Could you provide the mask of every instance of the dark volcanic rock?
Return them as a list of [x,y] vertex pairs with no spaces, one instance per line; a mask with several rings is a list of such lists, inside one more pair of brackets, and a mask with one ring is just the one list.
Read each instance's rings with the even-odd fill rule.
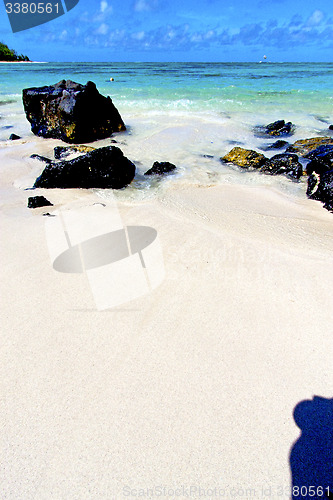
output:
[[[332,169],[333,167],[333,145],[331,150],[325,152],[326,146],[323,153],[324,154],[318,154],[311,158],[313,158],[307,165],[306,170],[308,175],[310,175],[314,172],[321,174]],[[321,148],[316,148],[319,149]]]
[[287,123],[283,120],[279,120],[264,126],[260,126],[254,127],[254,131],[256,135],[260,137],[271,136],[285,136],[294,134],[295,126],[291,122],[287,122]]
[[333,170],[322,173],[317,177],[313,172],[308,179],[308,185],[307,194],[309,198],[320,201],[324,203],[324,208],[330,211],[333,211]]
[[308,176],[307,190],[306,193],[309,198],[313,192],[314,192],[316,187],[319,183],[319,175],[313,173]]
[[125,126],[119,112],[113,104],[111,98],[102,96],[98,91],[95,84],[89,80],[85,86],[69,80],[63,80],[56,84],[49,86],[29,88],[23,90],[23,102],[26,116],[31,125],[31,129],[34,134],[43,137],[60,139],[68,143],[90,142],[112,136],[113,132],[125,130]]
[[57,159],[63,159],[69,156],[70,156],[71,152],[72,152],[70,148],[71,147],[56,146],[54,149],[54,158]]
[[229,162],[243,168],[259,168],[268,160],[264,155],[253,150],[250,150],[239,147],[234,147],[228,154],[219,159],[224,162]]
[[135,174],[135,166],[129,159],[125,157],[119,148],[113,146],[109,146],[93,150],[93,151],[68,161],[52,162],[47,165],[42,173],[35,181],[34,187],[49,188],[106,188],[119,189],[124,187],[130,183],[133,179]]
[[173,164],[169,162],[159,162],[155,161],[153,165],[144,175],[163,175],[171,172],[175,170],[176,166]]
[[307,139],[298,140],[293,144],[288,147],[286,151],[287,152],[295,153],[303,157],[320,146],[323,145],[333,145],[333,138],[324,136],[325,137],[318,137]]
[[30,158],[39,160],[39,161],[47,163],[52,163],[52,160],[46,157],[36,154],[32,154],[30,157]]
[[12,133],[9,138],[9,140],[17,140],[21,139],[21,137],[13,133]]
[[43,196],[36,196],[32,197],[29,197],[28,200],[28,208],[32,208],[33,209],[46,206],[53,206],[53,204]]
[[288,146],[289,144],[287,141],[283,140],[277,140],[277,141],[270,145],[265,147],[264,150],[270,150],[281,149]]
[[283,120],[278,120],[278,121],[271,123],[266,126],[266,132],[268,135],[277,136],[289,135],[293,133],[294,127],[294,126],[291,122],[287,122],[287,123]]
[[320,146],[315,149],[304,155],[304,158],[311,159],[322,157],[328,153],[333,152],[333,144],[326,144]]
[[294,154],[283,153],[274,156],[265,162],[260,171],[266,174],[275,175],[282,174],[286,175],[291,178],[295,179],[299,179],[302,175],[303,171],[302,165],[298,161],[298,156]]

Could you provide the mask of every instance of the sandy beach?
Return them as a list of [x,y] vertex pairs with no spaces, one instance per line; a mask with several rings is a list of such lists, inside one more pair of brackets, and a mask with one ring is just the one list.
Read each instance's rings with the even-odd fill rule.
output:
[[162,284],[151,293],[114,308],[97,311],[84,274],[61,274],[52,268],[46,242],[44,213],[77,203],[83,206],[102,201],[96,193],[83,190],[39,190],[55,205],[46,209],[27,210],[26,203],[30,193],[17,184],[17,178],[25,175],[19,163],[3,169],[1,223],[2,313],[1,346],[2,440],[1,499],[114,499],[157,496],[169,498],[212,496],[212,490],[227,498],[264,498],[267,486],[273,498],[278,498],[278,489],[290,487],[289,453],[300,432],[291,416],[297,402],[317,395],[330,398],[332,391],[331,363],[332,359],[332,216],[320,203],[290,196],[268,187],[226,185],[200,188],[189,186],[163,190],[154,198],[141,203],[118,201],[118,211],[127,225],[147,225],[156,229],[162,246],[166,275]]

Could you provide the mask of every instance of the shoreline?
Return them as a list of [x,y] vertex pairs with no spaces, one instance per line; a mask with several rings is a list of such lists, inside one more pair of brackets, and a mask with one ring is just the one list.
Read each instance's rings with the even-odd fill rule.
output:
[[45,64],[48,62],[44,61],[0,61],[0,64],[18,64],[16,63],[22,64],[20,63],[27,64],[37,64],[35,63],[41,64],[41,63]]
[[[290,497],[291,480],[290,453],[301,432],[292,415],[297,403],[318,396],[331,398],[333,251],[332,214],[323,208],[322,203],[298,196],[301,185],[283,177],[226,170],[220,178],[216,150],[235,146],[235,140],[255,149],[260,142],[253,136],[251,124],[223,117],[206,128],[203,122],[176,124],[172,114],[162,122],[160,116],[134,119],[135,127],[127,134],[114,136],[125,156],[138,163],[139,178],[154,159],[185,159],[190,173],[182,178],[163,178],[160,185],[114,191],[90,189],[29,189],[46,164],[29,159],[32,152],[53,158],[55,145],[70,146],[60,141],[30,136],[0,146],[1,163],[0,252],[2,265],[1,290],[3,362],[0,367],[0,375],[5,401],[1,411],[4,445],[1,450],[3,495],[7,498],[82,499],[88,497],[99,499],[149,497],[162,487],[172,499],[177,488],[185,492],[195,487],[194,499],[203,492],[222,491],[224,497]],[[150,280],[149,271],[162,263],[130,247],[133,260],[124,273],[128,281],[112,267],[125,259],[123,255],[100,268],[98,294],[103,298],[123,293],[126,301],[98,310],[93,278],[86,272],[71,272],[55,265],[56,259],[80,241],[82,227],[86,232],[84,242],[116,230],[143,227],[155,230],[161,246],[165,277],[158,287],[144,288],[146,293],[126,302],[129,290]],[[35,209],[27,208],[28,196],[43,195],[54,205]],[[312,121],[302,129],[318,135]],[[27,124],[17,119],[18,132],[27,130]],[[110,139],[88,144],[99,147],[110,143]],[[131,245],[128,229],[124,231],[127,248]],[[215,159],[203,158],[202,153],[214,153]],[[98,239],[98,253],[104,247]]]

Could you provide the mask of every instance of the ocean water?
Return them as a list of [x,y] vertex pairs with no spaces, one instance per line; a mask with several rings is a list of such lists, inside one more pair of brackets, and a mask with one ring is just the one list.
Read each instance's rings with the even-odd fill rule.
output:
[[[53,147],[60,142],[33,137],[24,113],[21,96],[23,88],[53,84],[62,79],[70,79],[82,83],[93,80],[102,94],[110,96],[118,109],[127,127],[127,131],[114,136],[122,150],[137,166],[137,175],[131,186],[119,193],[122,198],[143,199],[175,184],[194,185],[213,185],[221,183],[268,185],[296,196],[304,196],[307,181],[293,182],[281,176],[275,177],[249,172],[222,164],[219,159],[236,145],[262,152],[262,148],[277,140],[256,137],[252,128],[258,125],[264,125],[279,119],[293,122],[296,127],[294,135],[286,139],[291,143],[298,139],[333,134],[327,128],[333,121],[333,63],[264,63],[56,63],[0,64],[0,150],[14,145],[7,140],[11,132],[21,135],[25,141],[32,144],[36,153],[52,155]],[[174,162],[178,168],[176,174],[160,180],[143,178],[143,174],[156,160]],[[98,146],[110,144],[109,140],[98,141]],[[271,156],[281,151],[265,152],[266,156]]]

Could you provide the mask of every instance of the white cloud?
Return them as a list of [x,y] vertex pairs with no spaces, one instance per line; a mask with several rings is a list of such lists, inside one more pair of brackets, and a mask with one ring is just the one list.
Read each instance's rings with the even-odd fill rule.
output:
[[102,0],[100,4],[100,10],[103,14],[105,12],[108,7],[108,5],[107,1],[103,0]]
[[67,38],[68,33],[67,30],[63,30],[60,35],[59,38],[61,40],[66,40]]
[[153,10],[157,7],[158,3],[158,0],[136,0],[134,6],[134,10],[138,12],[149,11]]
[[213,37],[215,34],[216,33],[212,30],[209,30],[209,32],[208,30],[204,36],[205,39],[209,39]]
[[136,40],[143,40],[144,36],[145,36],[145,32],[143,31],[139,31],[141,32],[137,32],[132,34],[132,38]]
[[316,26],[320,24],[324,18],[324,14],[323,12],[319,10],[315,10],[309,18],[307,22],[308,25],[312,26]]
[[106,35],[109,29],[109,27],[106,23],[102,23],[95,32],[96,34],[101,35]]
[[202,40],[202,34],[198,33],[195,33],[190,37],[190,41],[195,43],[197,42],[201,42]]
[[148,2],[145,1],[147,0],[138,0],[135,2],[134,9],[134,10],[138,12],[142,11],[146,11],[150,10]]

